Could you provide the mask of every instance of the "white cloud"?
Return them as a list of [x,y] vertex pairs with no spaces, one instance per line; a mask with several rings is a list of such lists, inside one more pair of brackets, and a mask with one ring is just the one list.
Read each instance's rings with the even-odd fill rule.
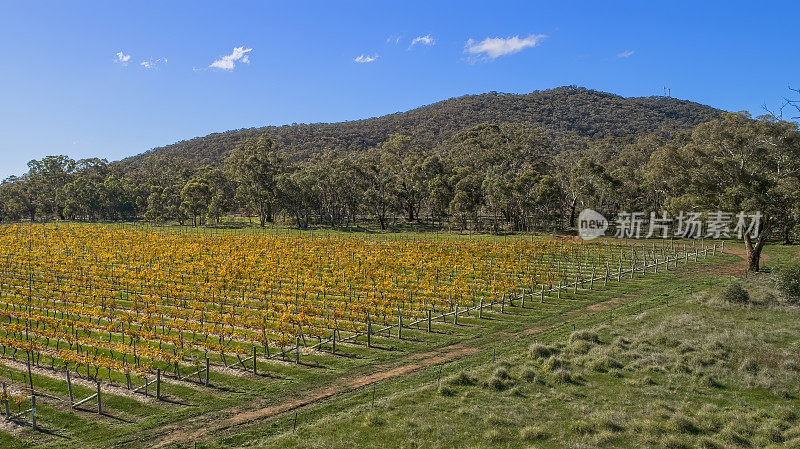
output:
[[243,47],[235,47],[230,55],[223,56],[209,65],[209,68],[214,68],[231,71],[235,68],[235,63],[239,62],[247,64],[250,62],[248,53],[252,51],[252,48],[247,48]]
[[539,34],[522,38],[516,36],[505,38],[487,38],[481,41],[470,39],[466,43],[464,52],[470,54],[472,59],[493,60],[499,57],[517,53],[525,49],[538,46],[543,39],[548,36]]
[[159,65],[163,63],[167,63],[167,58],[162,58],[153,60],[151,57],[149,60],[144,60],[140,62],[140,66],[141,66],[146,69],[153,69],[157,67]]
[[362,54],[354,59],[354,62],[359,63],[370,63],[375,61],[380,57],[377,53],[371,56],[369,55]]
[[412,41],[409,47],[410,48],[416,45],[418,45],[431,46],[435,44],[435,39],[431,37],[430,33],[429,35],[415,37]]
[[617,58],[627,58],[633,55],[636,52],[633,50],[627,50],[617,54]]
[[116,53],[116,58],[114,62],[122,65],[125,66],[127,65],[131,58],[131,56],[126,54],[122,51]]
[[402,37],[402,35],[392,35],[388,37],[386,41],[388,43],[392,43],[396,45],[399,44],[400,41]]

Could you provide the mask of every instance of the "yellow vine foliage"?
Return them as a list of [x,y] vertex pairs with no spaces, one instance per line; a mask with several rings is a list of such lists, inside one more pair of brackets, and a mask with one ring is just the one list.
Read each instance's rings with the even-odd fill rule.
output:
[[254,345],[285,345],[300,337],[329,336],[334,329],[355,332],[364,330],[368,319],[374,323],[395,324],[401,315],[405,321],[466,306],[474,306],[477,301],[493,302],[522,288],[535,291],[544,286],[552,286],[584,267],[588,260],[601,265],[612,259],[608,247],[546,239],[514,239],[506,241],[479,239],[401,239],[261,233],[187,233],[132,226],[70,225],[19,225],[0,226],[0,344],[5,348],[45,353],[68,364],[99,367],[122,371],[147,371],[153,362],[174,363],[207,352],[248,354]]

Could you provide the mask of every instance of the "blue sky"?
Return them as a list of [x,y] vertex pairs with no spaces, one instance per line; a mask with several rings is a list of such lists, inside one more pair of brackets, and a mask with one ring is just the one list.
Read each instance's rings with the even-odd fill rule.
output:
[[661,95],[666,85],[674,96],[733,111],[746,110],[761,115],[763,104],[778,106],[789,85],[800,87],[799,31],[800,2],[597,2],[287,2],[49,2],[0,0],[0,177],[25,172],[27,160],[51,154],[66,154],[75,158],[98,156],[115,160],[180,140],[227,130],[256,126],[352,120],[401,111],[455,96],[492,91],[522,93],[573,84],[627,96]]

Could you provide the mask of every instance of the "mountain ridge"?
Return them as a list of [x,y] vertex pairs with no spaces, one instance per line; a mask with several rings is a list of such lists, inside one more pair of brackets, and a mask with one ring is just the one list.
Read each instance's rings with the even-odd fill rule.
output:
[[203,165],[219,165],[228,152],[243,140],[262,136],[271,137],[290,159],[302,160],[329,149],[347,152],[363,150],[378,145],[394,133],[408,134],[416,144],[432,148],[440,147],[459,131],[484,123],[518,123],[547,130],[558,139],[567,136],[583,138],[589,140],[607,137],[639,136],[655,132],[688,129],[700,123],[719,117],[721,110],[694,102],[667,97],[629,97],[573,86],[565,86],[552,89],[521,94],[491,92],[450,98],[406,111],[358,120],[245,128],[214,133],[166,145],[114,162],[126,168],[142,167],[146,165],[183,162],[188,169],[195,169]]

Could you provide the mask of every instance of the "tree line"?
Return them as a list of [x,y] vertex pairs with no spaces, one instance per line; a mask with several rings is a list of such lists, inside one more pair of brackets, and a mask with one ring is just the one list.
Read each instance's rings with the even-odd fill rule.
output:
[[574,140],[554,138],[546,129],[518,123],[480,124],[461,131],[436,148],[423,147],[407,135],[396,133],[381,143],[361,151],[322,150],[305,160],[294,160],[287,150],[265,135],[246,138],[229,151],[221,164],[182,169],[178,163],[159,171],[133,173],[124,166],[99,159],[73,160],[65,156],[50,156],[29,162],[27,174],[6,179],[0,186],[0,217],[3,221],[24,220],[133,220],[199,226],[219,222],[229,216],[244,217],[263,227],[282,217],[301,229],[319,225],[348,228],[368,222],[384,230],[397,222],[492,232],[565,229],[575,225],[576,213],[588,206],[611,218],[620,211],[739,210],[761,211],[764,215],[760,239],[745,241],[753,257],[751,268],[758,269],[758,257],[767,237],[791,241],[800,220],[800,139],[796,123],[729,113],[691,129],[634,136]]

